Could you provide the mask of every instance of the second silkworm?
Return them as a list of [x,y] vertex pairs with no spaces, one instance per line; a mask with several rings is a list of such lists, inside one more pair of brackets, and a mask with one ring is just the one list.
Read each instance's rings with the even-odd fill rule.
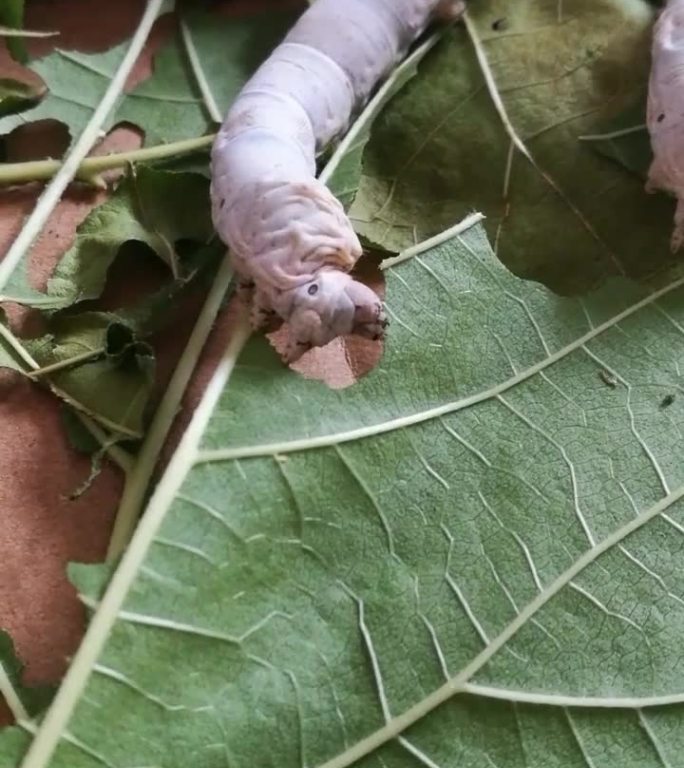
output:
[[652,48],[652,62],[648,94],[647,121],[654,158],[648,173],[647,191],[664,190],[676,196],[677,200],[671,246],[673,251],[678,251],[684,241],[684,40],[684,0],[669,0],[656,23],[654,30]]

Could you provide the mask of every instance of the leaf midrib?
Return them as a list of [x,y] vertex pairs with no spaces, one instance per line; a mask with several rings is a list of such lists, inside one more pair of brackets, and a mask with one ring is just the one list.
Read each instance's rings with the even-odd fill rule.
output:
[[462,692],[471,695],[511,702],[548,706],[583,708],[636,709],[659,707],[684,703],[684,692],[678,693],[637,697],[615,696],[602,697],[596,696],[582,696],[540,692],[529,692],[517,689],[512,689],[496,686],[482,685],[475,683],[463,683]]

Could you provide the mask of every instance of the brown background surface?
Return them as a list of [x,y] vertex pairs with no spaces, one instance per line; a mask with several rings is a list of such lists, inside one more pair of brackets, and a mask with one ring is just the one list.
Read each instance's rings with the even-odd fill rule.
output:
[[[65,574],[68,561],[97,562],[103,558],[122,485],[119,471],[108,464],[87,493],[74,502],[67,498],[89,473],[89,461],[67,446],[56,398],[13,373],[0,369],[0,628],[8,630],[26,667],[26,683],[58,681],[84,630],[84,613]],[[123,40],[131,33],[144,7],[143,0],[122,0],[104,5],[93,0],[36,0],[27,3],[27,28],[60,30],[57,39],[29,41],[32,56],[45,55],[55,46],[92,52],[101,51]],[[30,269],[35,285],[43,285],[60,255],[69,247],[79,222],[105,195],[73,187],[60,203],[31,253]],[[323,350],[314,350],[297,366],[303,373],[323,379],[335,387],[352,384],[355,374],[368,369],[381,352],[378,346],[356,339],[351,343],[336,342]],[[65,142],[64,128],[49,123],[21,128],[7,139],[13,160],[59,154]],[[0,190],[0,254],[4,254],[37,200],[39,185],[27,185],[21,188]],[[181,430],[230,334],[232,312],[226,312],[219,318],[188,393],[173,434]],[[107,291],[111,301],[158,282],[162,275],[160,266],[151,262],[116,264]],[[172,330],[157,340],[160,382],[166,379],[186,337],[199,301],[183,309]],[[153,53],[174,30],[174,20],[167,16],[158,22],[127,86],[131,87],[150,73]],[[140,135],[133,129],[117,127],[95,151],[99,153],[132,148],[140,144]],[[0,77],[37,78],[11,60],[0,42]],[[217,12],[254,11],[273,2],[216,2]],[[16,328],[27,327],[31,319],[17,307],[7,307]],[[377,281],[370,267],[364,271]]]

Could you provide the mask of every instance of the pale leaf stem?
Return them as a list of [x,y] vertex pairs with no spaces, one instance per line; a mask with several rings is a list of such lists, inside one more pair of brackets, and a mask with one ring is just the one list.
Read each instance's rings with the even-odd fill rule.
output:
[[223,121],[222,113],[218,105],[210,86],[201,63],[190,29],[186,22],[182,17],[179,22],[180,26],[181,35],[186,53],[198,87],[201,93],[205,107],[212,121],[219,124]]
[[128,543],[140,515],[148,487],[161,450],[174,420],[189,381],[232,279],[232,272],[227,254],[217,273],[184,351],[175,369],[150,426],[133,469],[126,481],[108,549],[107,559],[111,561],[119,557]]
[[22,701],[2,663],[0,661],[0,694],[4,699],[15,721],[25,721],[30,719],[28,712],[26,710]]
[[107,351],[103,347],[101,348],[87,351],[42,367],[37,368],[25,374],[32,379],[37,379],[54,373],[62,370],[75,367],[82,363],[97,359]]
[[[212,134],[194,138],[181,140],[125,152],[89,157],[83,160],[78,167],[73,177],[96,186],[102,186],[100,173],[124,167],[132,163],[160,160],[194,152],[210,146],[216,136]],[[28,162],[0,164],[0,185],[9,185],[50,179],[65,166],[61,160],[48,160],[28,161]]]
[[51,31],[33,30],[13,28],[5,26],[0,26],[0,37],[12,37],[35,38],[44,38],[57,36],[61,33],[58,31]]
[[[132,465],[132,458],[126,451],[112,444],[112,437],[101,428],[91,416],[85,411],[83,406],[72,399],[53,385],[49,384],[52,391],[67,402],[73,409],[79,419],[85,427],[102,446],[106,446],[108,455],[124,472],[128,472]],[[8,327],[0,322],[0,335],[17,355],[28,369],[21,372],[29,378],[34,378],[39,373],[45,376],[47,369],[52,366],[46,366],[42,370],[37,362],[22,345],[20,340],[16,337]],[[59,366],[63,363],[72,364],[75,358],[55,364]]]

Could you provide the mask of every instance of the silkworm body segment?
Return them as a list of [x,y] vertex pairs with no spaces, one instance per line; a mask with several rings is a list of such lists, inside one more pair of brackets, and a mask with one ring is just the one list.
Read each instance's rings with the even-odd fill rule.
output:
[[356,333],[374,338],[381,335],[385,324],[383,308],[375,293],[347,275],[362,253],[361,245],[342,206],[325,185],[316,179],[316,156],[345,130],[354,111],[367,100],[376,83],[387,75],[437,12],[456,13],[461,3],[447,0],[316,0],[245,86],[223,122],[212,151],[212,215],[217,232],[231,250],[235,267],[253,304],[252,319],[257,326],[275,314],[290,323],[291,344],[286,356],[293,361],[310,347],[324,345],[340,334]]
[[673,251],[677,251],[684,241],[684,0],[670,0],[654,26],[652,50],[652,64],[649,85],[647,112],[647,122],[654,157],[648,173],[647,191],[664,190],[676,196],[677,202],[671,245]]

